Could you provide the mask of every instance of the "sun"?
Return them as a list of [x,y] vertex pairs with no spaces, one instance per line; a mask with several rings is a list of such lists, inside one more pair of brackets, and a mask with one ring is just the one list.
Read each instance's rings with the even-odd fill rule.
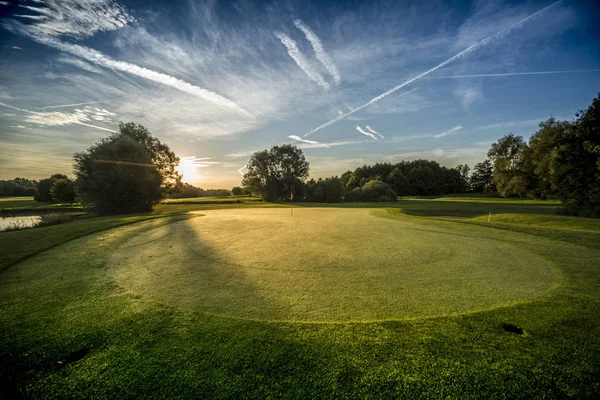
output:
[[180,162],[176,170],[182,175],[182,181],[188,183],[195,183],[199,180],[199,176],[198,169],[200,166],[197,162],[195,155],[190,157],[181,157]]

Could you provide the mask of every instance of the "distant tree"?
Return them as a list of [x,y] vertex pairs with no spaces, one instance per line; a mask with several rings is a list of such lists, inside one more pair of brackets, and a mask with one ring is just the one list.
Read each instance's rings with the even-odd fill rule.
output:
[[504,196],[517,195],[521,196],[526,193],[530,182],[530,172],[525,158],[528,147],[522,136],[515,136],[511,133],[503,137],[493,144],[488,152],[488,157],[492,160],[494,168],[494,181],[500,193]]
[[424,196],[437,194],[435,185],[436,181],[433,171],[429,166],[416,165],[408,171],[407,176],[409,183],[408,194],[413,195]]
[[49,178],[40,180],[37,186],[37,193],[34,197],[34,200],[41,202],[54,202],[51,193],[51,189],[54,184],[56,180],[67,179],[69,178],[63,174],[54,174]]
[[281,199],[289,199],[290,192],[294,192],[298,189],[297,187],[304,183],[308,176],[309,169],[309,165],[305,158],[301,149],[292,145],[284,145],[280,146],[275,146],[270,149],[257,152],[252,155],[247,165],[248,171],[244,176],[242,184],[246,187],[250,188],[254,193],[260,193],[264,200],[270,201]]
[[36,188],[38,183],[37,181],[18,177],[12,180],[0,180],[0,196],[34,196],[38,193]]
[[241,187],[237,186],[232,188],[231,193],[236,196],[239,196],[243,194],[243,189]]
[[488,158],[485,161],[475,164],[473,172],[470,179],[470,183],[471,189],[475,192],[492,192],[496,191],[496,188],[493,177],[493,167],[492,163]]
[[315,202],[324,202],[333,203],[341,201],[344,193],[344,187],[340,178],[336,176],[323,179],[319,178],[316,182],[313,178],[306,183],[304,195],[305,200]]
[[458,172],[459,176],[458,183],[455,193],[467,193],[470,189],[470,176],[469,178],[470,167],[466,164],[460,164],[454,169]]
[[409,194],[409,181],[406,175],[402,171],[399,167],[395,167],[392,171],[387,178],[387,182],[392,188],[399,196],[404,196]]
[[74,187],[74,182],[70,179],[67,178],[63,179],[59,179],[55,180],[53,185],[50,190],[50,192],[53,202],[58,203],[74,203],[76,199],[76,195]]
[[143,144],[127,135],[117,135],[94,145],[85,152],[75,154],[76,191],[80,200],[85,203],[93,204],[99,213],[120,213],[150,211],[161,199],[161,186],[163,179],[158,167],[153,162],[153,158],[150,152]]

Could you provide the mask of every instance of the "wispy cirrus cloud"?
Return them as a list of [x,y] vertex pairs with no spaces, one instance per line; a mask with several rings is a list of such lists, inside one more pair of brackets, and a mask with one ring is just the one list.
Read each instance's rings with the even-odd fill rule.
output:
[[69,37],[77,39],[87,38],[99,32],[116,30],[135,20],[124,7],[112,0],[46,0],[38,6],[20,5],[24,10],[33,12],[35,14],[20,14],[14,16],[37,21],[38,22],[21,27],[32,36]]
[[55,126],[75,124],[110,132],[116,132],[115,130],[88,123],[96,121],[107,123],[111,123],[110,116],[115,116],[116,114],[103,109],[88,107],[81,109],[75,109],[73,113],[57,112],[39,112],[21,108],[0,102],[0,106],[2,106],[29,114],[25,118],[26,122],[43,126]]
[[167,74],[148,69],[132,63],[116,60],[94,49],[60,40],[59,37],[65,36],[80,39],[89,37],[100,31],[111,31],[119,29],[131,22],[135,21],[122,6],[111,0],[68,0],[64,1],[48,0],[43,7],[21,6],[26,9],[37,13],[32,16],[39,16],[43,18],[33,23],[24,24],[11,20],[3,25],[8,28],[21,33],[44,45],[72,55],[97,65],[133,75],[167,86],[174,88],[183,92],[203,99],[221,107],[240,113],[251,118],[251,114],[245,109],[229,99],[219,94],[192,84]]
[[305,35],[307,39],[311,44],[317,58],[323,65],[331,75],[334,79],[336,85],[339,85],[341,81],[341,77],[338,71],[336,66],[331,59],[329,55],[325,51],[321,41],[317,35],[305,24],[300,20],[298,19],[294,21],[295,26],[302,31]]
[[294,61],[305,73],[309,78],[323,88],[327,90],[330,88],[329,84],[325,81],[323,77],[316,71],[314,69],[306,59],[299,49],[296,42],[287,35],[281,32],[274,32],[275,35],[287,49],[288,54]]

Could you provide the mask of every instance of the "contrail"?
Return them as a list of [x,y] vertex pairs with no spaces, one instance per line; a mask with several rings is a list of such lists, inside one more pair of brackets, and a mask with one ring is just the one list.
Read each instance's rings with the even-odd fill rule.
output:
[[478,48],[489,43],[493,39],[521,25],[532,18],[564,1],[560,0],[550,5],[491,35],[472,45],[434,67],[407,81],[394,87],[378,96],[361,106],[343,115],[320,126],[305,134],[304,137],[305,137],[346,117],[378,101],[400,89],[421,78],[456,60]]
[[34,40],[53,48],[87,60],[98,65],[132,74],[166,86],[172,87],[181,91],[206,100],[214,104],[228,108],[252,118],[250,113],[236,103],[214,92],[199,87],[169,75],[151,70],[131,63],[115,60],[97,51],[87,47],[64,42],[51,38],[45,38],[33,36]]
[[372,139],[377,140],[377,137],[372,133],[367,132],[362,129],[358,124],[356,127],[356,130],[360,132],[362,134],[372,138]]
[[59,108],[72,107],[77,106],[95,104],[102,103],[105,101],[91,101],[93,102],[88,102],[69,104],[59,105],[40,107],[42,108],[35,107],[36,109],[41,110]]
[[[54,114],[68,115],[70,114],[58,113],[59,112],[49,113],[37,112],[13,106],[0,102],[0,105],[6,107],[16,110],[28,113],[35,115],[46,116],[49,114]],[[117,131],[99,126],[93,125],[78,121],[72,120],[67,122],[59,124],[54,125],[61,125],[71,123],[89,127],[96,128],[97,129],[114,133],[118,133]]]
[[308,26],[304,24],[301,20],[298,19],[294,21],[295,26],[302,31],[305,35],[307,39],[311,44],[317,58],[325,67],[334,79],[335,83],[339,85],[341,78],[339,73],[335,65],[329,56],[325,51],[323,47],[322,43],[318,36]]
[[[372,104],[373,100],[370,101],[370,102],[350,111],[349,112],[329,121],[326,123],[312,130],[304,135],[302,136],[305,137],[336,122],[360,110],[371,104]],[[413,92],[418,89],[418,87],[406,92],[401,94],[399,97],[409,94]]]
[[380,138],[384,139],[384,136],[370,127],[369,125],[366,125],[366,129],[370,131],[370,132],[375,134],[379,136]]
[[464,75],[441,76],[425,78],[428,79],[443,79],[466,78],[493,77],[521,76],[524,75],[537,75],[558,74],[575,73],[596,72],[600,72],[600,69],[588,69],[586,70],[575,70],[553,71],[543,71],[523,72],[501,73],[476,74]]
[[298,48],[296,42],[284,33],[278,32],[274,32],[275,36],[279,39],[286,48],[289,55],[296,63],[306,74],[308,77],[320,86],[326,89],[329,89],[329,85],[320,74],[313,69]]
[[464,127],[461,126],[463,125],[458,125],[450,129],[439,134],[434,135],[431,137],[435,138],[439,138],[455,134]]
[[305,143],[312,144],[318,144],[319,142],[311,140],[304,139],[301,137],[294,135],[289,135],[288,137],[294,140]]

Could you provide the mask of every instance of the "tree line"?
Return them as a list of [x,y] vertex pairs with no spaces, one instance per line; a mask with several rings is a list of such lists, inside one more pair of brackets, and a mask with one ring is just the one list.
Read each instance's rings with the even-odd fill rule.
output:
[[293,199],[320,202],[359,201],[395,201],[398,196],[430,196],[474,192],[498,193],[502,196],[514,196],[541,199],[556,197],[562,200],[563,208],[566,213],[573,215],[600,217],[600,95],[587,109],[578,113],[573,121],[559,121],[552,118],[540,123],[538,130],[526,141],[521,137],[509,133],[490,146],[487,159],[475,165],[472,174],[468,165],[459,165],[453,168],[442,166],[435,161],[421,160],[366,165],[333,177],[308,180],[309,166],[301,149],[292,145],[275,146],[270,149],[254,153],[251,157],[242,184],[247,191],[261,196],[268,201]]
[[475,165],[472,174],[467,164],[449,168],[428,160],[405,161],[362,166],[338,176],[309,180],[309,164],[300,148],[292,145],[277,146],[252,154],[241,186],[228,190],[204,190],[182,182],[177,169],[180,160],[170,148],[151,135],[145,127],[134,123],[121,123],[118,131],[94,144],[88,150],[74,154],[74,181],[61,174],[55,174],[38,182],[21,178],[0,182],[0,195],[34,195],[37,201],[69,203],[76,200],[92,206],[100,213],[121,213],[149,211],[164,197],[193,197],[250,194],[260,195],[268,201],[293,199],[318,202],[361,201],[396,201],[398,196],[431,196],[471,192],[498,192],[503,196],[524,196],[539,199],[555,196],[561,199],[566,212],[575,215],[600,217],[600,95],[587,109],[578,113],[573,121],[559,121],[552,118],[539,124],[539,129],[527,141],[510,133],[491,145],[487,159]]

